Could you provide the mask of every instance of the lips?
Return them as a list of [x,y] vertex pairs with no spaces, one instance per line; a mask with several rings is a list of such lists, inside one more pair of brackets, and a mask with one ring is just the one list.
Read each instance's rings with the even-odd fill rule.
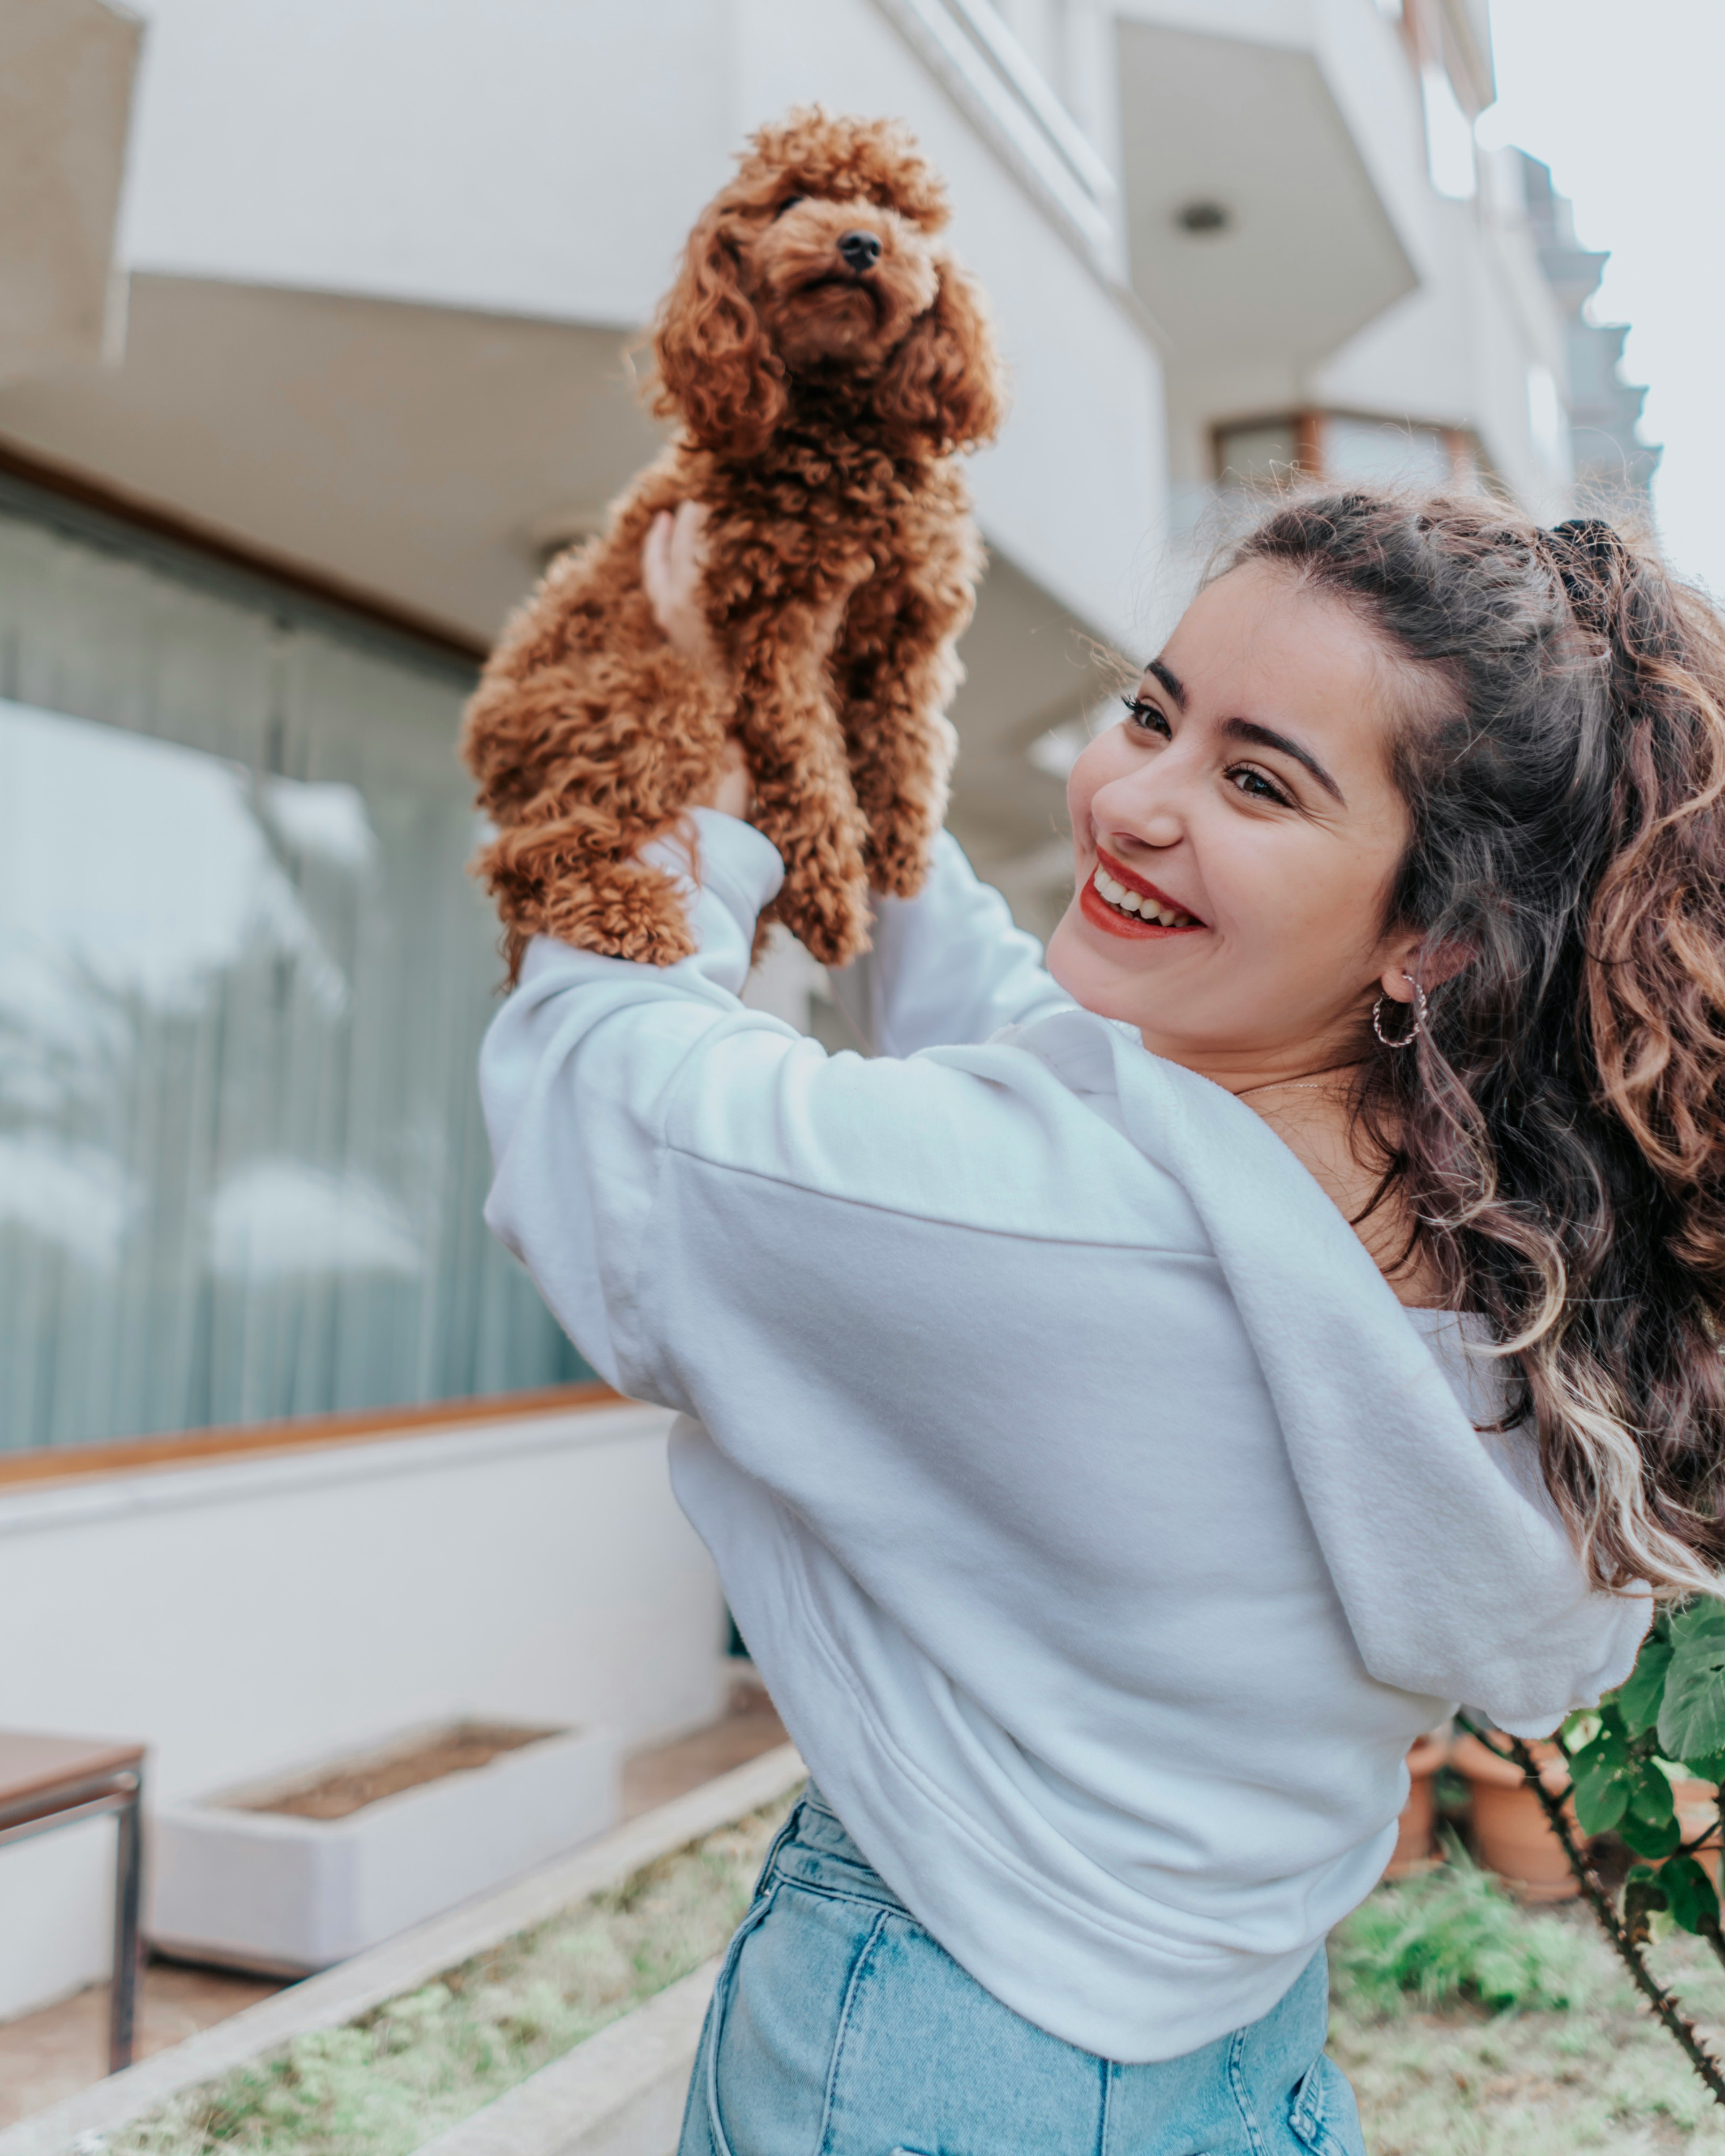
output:
[[1085,917],[1109,933],[1128,938],[1158,938],[1192,934],[1206,925],[1160,890],[1098,849],[1097,866],[1086,880],[1079,899]]

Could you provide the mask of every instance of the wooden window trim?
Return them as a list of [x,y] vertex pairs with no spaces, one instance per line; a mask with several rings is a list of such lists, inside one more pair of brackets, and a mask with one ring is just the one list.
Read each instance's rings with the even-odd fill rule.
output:
[[1220,483],[1225,471],[1224,444],[1229,435],[1261,428],[1286,427],[1292,433],[1295,453],[1294,472],[1297,481],[1322,476],[1322,433],[1324,412],[1314,408],[1282,409],[1234,417],[1212,422],[1209,430],[1213,483]]
[[595,1380],[536,1389],[240,1426],[228,1426],[64,1447],[39,1448],[0,1457],[0,1490],[153,1469],[216,1464],[255,1455],[425,1435],[447,1427],[557,1413],[584,1413],[632,1403],[603,1383]]
[[[279,588],[311,602],[314,607],[427,649],[442,659],[475,667],[485,662],[489,647],[457,627],[308,566],[119,489],[80,470],[44,459],[0,437],[0,474],[51,500],[56,499],[105,522],[147,534],[182,554],[215,564],[251,583]],[[254,603],[267,603],[267,591],[253,593]]]

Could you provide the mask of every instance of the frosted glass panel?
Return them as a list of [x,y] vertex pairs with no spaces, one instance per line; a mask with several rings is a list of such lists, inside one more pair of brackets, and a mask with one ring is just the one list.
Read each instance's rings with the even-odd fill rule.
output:
[[475,829],[453,743],[465,681],[455,663],[405,657],[277,603],[256,604],[23,520],[0,516],[0,1446],[14,1449],[530,1387],[587,1373],[519,1270],[487,1237],[479,1214],[489,1171],[473,1068],[500,972],[489,911],[462,872]]
[[1298,444],[1292,421],[1224,429],[1217,438],[1220,475],[1224,482],[1243,483],[1252,485],[1286,482],[1294,474],[1298,460]]
[[1337,481],[1374,485],[1441,488],[1450,483],[1452,462],[1445,437],[1435,429],[1327,415],[1322,423],[1322,449],[1324,477]]

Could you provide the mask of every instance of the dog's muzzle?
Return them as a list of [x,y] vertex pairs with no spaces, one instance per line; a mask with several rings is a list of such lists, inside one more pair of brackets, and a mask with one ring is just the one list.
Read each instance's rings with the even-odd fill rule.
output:
[[882,251],[882,243],[877,235],[866,230],[855,229],[842,234],[837,243],[838,252],[849,269],[860,275],[871,270],[878,261]]

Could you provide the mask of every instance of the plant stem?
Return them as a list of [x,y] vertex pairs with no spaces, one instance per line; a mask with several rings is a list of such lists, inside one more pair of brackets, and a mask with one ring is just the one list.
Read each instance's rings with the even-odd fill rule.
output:
[[[1725,2073],[1700,2039],[1692,2021],[1684,2015],[1674,1997],[1653,1975],[1637,1943],[1631,1938],[1572,1830],[1564,1804],[1569,1790],[1555,1795],[1547,1789],[1538,1762],[1524,1741],[1497,1731],[1489,1735],[1463,1716],[1457,1716],[1457,1722],[1499,1757],[1512,1759],[1535,1794],[1563,1849],[1568,1864],[1594,1915],[1659,2020],[1681,2049],[1717,2102],[1725,2107]],[[1502,1735],[1508,1751],[1491,1739]]]

